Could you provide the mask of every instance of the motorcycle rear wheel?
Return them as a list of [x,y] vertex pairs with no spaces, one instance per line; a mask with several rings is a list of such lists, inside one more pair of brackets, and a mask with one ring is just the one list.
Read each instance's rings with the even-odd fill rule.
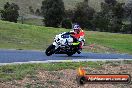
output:
[[68,56],[71,56],[75,53],[70,52],[67,53]]

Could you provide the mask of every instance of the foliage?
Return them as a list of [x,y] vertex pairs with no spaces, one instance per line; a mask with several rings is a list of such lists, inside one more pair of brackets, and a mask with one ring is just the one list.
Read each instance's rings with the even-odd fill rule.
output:
[[31,14],[34,14],[35,13],[33,7],[31,6],[29,6],[29,10]]
[[82,28],[91,28],[92,26],[91,21],[93,18],[93,16],[95,12],[93,8],[89,7],[88,2],[87,0],[84,0],[84,2],[78,3],[75,10],[73,20],[72,18],[73,22],[73,23],[77,23],[81,25]]
[[68,9],[69,10],[65,10],[65,18],[72,19],[73,19],[74,15],[74,10]]
[[105,0],[105,4],[106,3],[111,6],[112,5],[113,6],[118,2],[115,0]]
[[126,24],[123,26],[122,33],[124,33],[129,34],[127,33],[132,34],[132,25],[130,24]]
[[132,34],[132,1],[128,1],[130,2],[126,4],[125,7],[125,17],[129,19],[128,21],[131,21],[129,22],[131,23],[126,26],[130,29],[125,30],[128,32]]
[[64,10],[65,10],[63,1],[61,0],[44,0],[42,3],[42,8],[41,6],[42,13],[44,17],[44,20],[45,26],[52,27],[58,27],[60,24],[63,18],[64,14]]
[[39,16],[41,15],[41,11],[38,9],[37,8],[35,14]]
[[93,18],[92,22],[94,26],[94,30],[93,28],[94,31],[99,31],[104,32],[108,30],[108,27],[109,21],[105,16],[104,18],[103,13],[100,12],[94,15],[94,20]]
[[1,10],[1,14],[2,20],[13,22],[17,22],[17,20],[19,16],[19,11],[18,13],[19,8],[18,5],[17,5],[14,3],[10,4],[8,1],[4,6],[4,8],[5,9]]
[[62,26],[62,28],[71,29],[72,27],[72,21],[69,19],[64,19],[61,24]]
[[124,11],[124,7],[123,9],[124,3],[120,3],[115,0],[105,0],[105,2],[101,3],[101,12],[100,12],[96,14],[94,20],[93,18],[93,23],[98,30],[100,31],[113,32],[118,33],[116,32],[121,32],[123,25]]

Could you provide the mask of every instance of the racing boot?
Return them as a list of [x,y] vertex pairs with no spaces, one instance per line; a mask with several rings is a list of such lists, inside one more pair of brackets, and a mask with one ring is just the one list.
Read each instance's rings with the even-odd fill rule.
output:
[[82,49],[78,49],[77,53],[80,54],[81,54]]
[[82,48],[82,42],[81,41],[77,52],[79,54],[81,54]]

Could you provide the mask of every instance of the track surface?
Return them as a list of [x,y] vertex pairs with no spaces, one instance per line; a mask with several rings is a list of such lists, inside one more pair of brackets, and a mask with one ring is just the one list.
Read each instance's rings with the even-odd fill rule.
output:
[[69,57],[66,55],[54,55],[47,57],[49,56],[46,56],[44,52],[40,51],[36,51],[22,50],[0,50],[0,64],[11,63],[17,63],[21,62],[22,63],[35,61],[33,62],[39,62],[37,61],[41,62],[50,61],[54,62],[58,60],[58,61],[61,60],[61,61],[66,60],[75,60],[73,61],[81,60],[86,61],[91,59],[94,60],[102,60],[109,59],[107,60],[115,59],[113,60],[122,59],[132,59],[132,55],[124,54],[111,54],[95,53],[85,53],[79,54],[81,55],[76,54],[71,57]]

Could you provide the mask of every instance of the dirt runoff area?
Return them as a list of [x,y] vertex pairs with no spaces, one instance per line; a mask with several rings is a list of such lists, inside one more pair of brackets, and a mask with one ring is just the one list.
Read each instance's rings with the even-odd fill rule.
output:
[[[22,79],[24,80],[12,80],[14,81],[0,83],[0,88],[132,88],[132,83],[128,84],[86,84],[82,86],[78,85],[76,79],[77,74],[77,70],[69,69],[64,69],[66,70],[55,71],[51,71],[39,70],[36,75],[28,75],[24,78]],[[132,77],[132,64],[125,64],[121,65],[110,63],[108,64],[101,66],[103,67],[97,68],[89,68],[87,67],[88,74],[89,73],[106,74],[130,74]]]

